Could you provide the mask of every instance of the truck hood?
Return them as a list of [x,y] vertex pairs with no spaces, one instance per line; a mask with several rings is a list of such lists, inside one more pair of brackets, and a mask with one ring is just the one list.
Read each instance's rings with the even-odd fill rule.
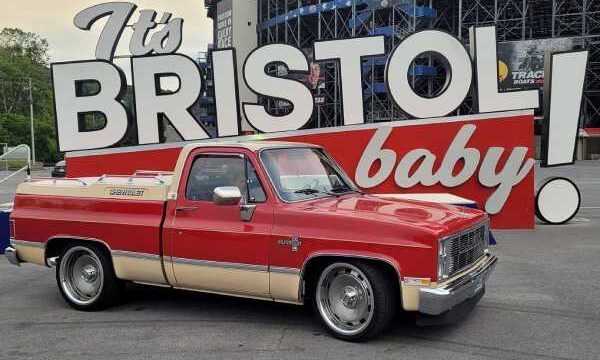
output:
[[[306,223],[314,224],[323,236],[331,236],[335,238],[355,239],[361,241],[386,243],[391,242],[414,242],[428,246],[432,246],[441,237],[460,231],[486,219],[487,215],[482,211],[456,206],[410,200],[404,200],[379,197],[371,195],[350,194],[338,197],[327,197],[295,204],[289,209],[296,221],[300,221],[306,230]],[[278,218],[291,225],[291,219],[282,214]]]

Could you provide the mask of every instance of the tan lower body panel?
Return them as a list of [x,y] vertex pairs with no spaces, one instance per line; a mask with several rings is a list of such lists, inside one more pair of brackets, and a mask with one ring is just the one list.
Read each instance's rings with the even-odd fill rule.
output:
[[401,288],[402,302],[403,309],[406,311],[419,311],[419,291],[422,286],[416,285],[407,285],[403,283]]
[[175,287],[194,289],[202,291],[239,295],[253,297],[269,298],[269,275],[267,271],[247,269],[230,268],[221,266],[216,266],[178,263],[174,262],[173,267],[177,282]]
[[33,243],[22,241],[16,241],[12,240],[12,246],[16,249],[18,258],[24,262],[31,263],[39,265],[46,266],[45,257],[45,248],[43,243]]
[[187,287],[173,286],[172,288],[181,290],[212,294],[228,296],[236,297],[240,298],[260,300],[267,301],[274,301],[270,296],[264,296],[266,295],[261,296],[257,295],[240,293],[236,293],[217,291],[212,291],[204,289],[192,288]]
[[113,254],[112,258],[116,276],[121,279],[159,285],[166,285],[168,284],[165,278],[162,267],[162,262],[160,257],[152,258],[145,258],[122,255],[117,255]]
[[300,274],[270,272],[270,291],[272,298],[276,301],[298,304],[303,304],[302,300],[300,297],[300,292],[301,278]]
[[[300,294],[301,278],[299,269],[276,268],[271,271],[265,266],[259,266],[239,264],[218,263],[184,260],[187,262],[176,261],[170,262],[171,258],[165,258],[164,270],[161,256],[123,251],[111,251],[112,259],[116,276],[120,279],[152,285],[171,286],[184,289],[276,301],[297,304],[303,304]],[[32,243],[24,241],[12,241],[20,261],[46,266],[44,243]]]

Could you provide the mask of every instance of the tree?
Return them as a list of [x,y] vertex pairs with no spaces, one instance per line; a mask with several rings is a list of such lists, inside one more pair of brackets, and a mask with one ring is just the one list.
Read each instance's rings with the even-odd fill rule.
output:
[[36,148],[37,160],[49,163],[57,160],[59,156],[57,152],[54,127],[54,115],[49,65],[48,42],[36,34],[18,29],[6,28],[0,31],[0,142],[7,142],[11,147],[23,143],[31,144],[29,118],[29,83],[31,79],[34,108],[34,119],[36,134]]

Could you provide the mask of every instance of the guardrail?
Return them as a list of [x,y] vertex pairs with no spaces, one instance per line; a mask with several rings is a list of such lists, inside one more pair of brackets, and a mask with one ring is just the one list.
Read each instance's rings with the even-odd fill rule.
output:
[[7,176],[1,179],[0,180],[0,184],[1,184],[12,178],[18,174],[23,172],[27,172],[27,180],[31,179],[31,147],[25,144],[21,144],[23,145],[19,145],[5,153],[0,156],[0,161],[8,158],[8,156],[22,149],[26,149],[27,153],[26,165]]

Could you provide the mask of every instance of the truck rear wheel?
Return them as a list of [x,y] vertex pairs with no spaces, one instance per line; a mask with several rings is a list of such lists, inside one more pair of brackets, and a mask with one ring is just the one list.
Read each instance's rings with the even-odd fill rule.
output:
[[87,311],[101,310],[115,304],[122,287],[121,281],[115,276],[111,261],[105,251],[92,244],[72,244],[67,246],[58,260],[56,271],[56,278],[59,289],[63,297],[70,306],[78,310]]
[[396,314],[397,301],[391,286],[383,271],[367,262],[359,261],[349,261],[347,262],[336,262],[326,267],[321,273],[314,287],[313,305],[324,327],[336,337],[343,340],[356,342],[365,341],[377,335],[387,328]]

